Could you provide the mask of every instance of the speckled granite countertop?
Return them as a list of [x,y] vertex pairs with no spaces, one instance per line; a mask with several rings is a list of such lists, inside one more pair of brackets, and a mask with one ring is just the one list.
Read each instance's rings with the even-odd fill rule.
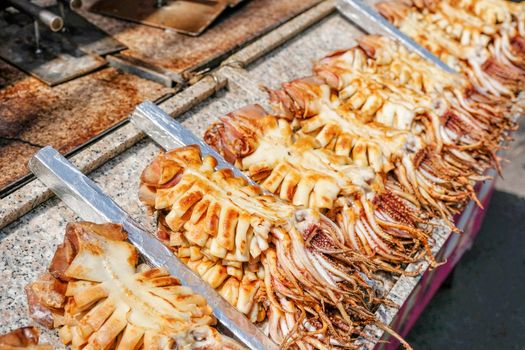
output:
[[154,100],[173,92],[173,89],[164,87],[159,84],[128,73],[120,72],[113,68],[104,68],[94,73],[51,88],[35,78],[27,76],[5,62],[0,61],[0,190],[28,173],[27,162],[38,149],[46,145],[51,145],[62,153],[68,152],[126,118],[136,105],[146,99]]
[[[174,91],[159,84],[112,68],[106,68],[52,88],[5,62],[0,62],[0,191],[27,174],[27,161],[42,146],[51,145],[64,154],[81,145],[125,118],[137,104],[145,100],[154,100]],[[230,9],[199,37],[192,37],[171,31],[138,24],[96,14],[88,10],[97,0],[86,0],[78,13],[129,47],[121,55],[142,61],[150,65],[171,71],[175,75],[197,69],[212,62],[216,64],[230,53],[315,5],[322,0],[307,0],[279,1],[269,0],[247,1],[234,9]],[[36,0],[42,5],[52,5],[54,0]]]
[[[179,116],[179,120],[197,135],[201,137],[204,129],[222,115],[249,103],[262,101],[264,95],[258,88],[259,84],[276,87],[278,83],[309,74],[312,62],[332,50],[354,45],[354,38],[362,33],[335,12],[271,52],[254,61],[257,56],[269,47],[275,47],[283,35],[290,35],[297,29],[289,28],[256,42],[237,55],[234,61],[244,63],[252,62],[245,69],[226,66],[220,69],[210,84],[219,83],[223,80],[228,80],[228,87],[220,90],[216,94]],[[24,286],[45,270],[58,243],[62,241],[66,222],[77,219],[73,213],[55,198],[47,201],[13,223],[3,228],[0,234],[0,251],[4,252],[0,258],[0,332],[4,332],[17,326],[26,325],[31,322],[27,316]],[[159,147],[148,139],[144,139],[111,160],[89,175],[97,183],[121,206],[146,227],[152,228],[153,224],[147,217],[137,197],[138,184],[140,172],[159,151]],[[415,287],[418,279],[404,277],[398,280],[389,279],[385,285],[385,291],[393,290],[392,299],[400,305]],[[138,140],[143,136],[131,125],[127,125],[119,137],[129,140]],[[450,233],[443,230],[436,233],[434,250],[438,251]],[[380,318],[389,323],[395,315],[397,308],[380,309]],[[123,151],[113,146],[98,151],[106,157],[110,157]],[[58,345],[56,333],[45,331],[42,338]],[[311,14],[305,14],[304,23],[312,24]],[[166,109],[173,108],[168,100]],[[413,271],[419,267],[414,265],[409,267]],[[43,186],[35,183],[35,189]]]

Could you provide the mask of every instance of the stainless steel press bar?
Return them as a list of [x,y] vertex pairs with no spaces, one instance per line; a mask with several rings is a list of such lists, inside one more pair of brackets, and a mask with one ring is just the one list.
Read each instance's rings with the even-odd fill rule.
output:
[[203,141],[156,105],[150,101],[144,102],[137,106],[131,117],[131,122],[137,127],[145,132],[151,138],[165,149],[168,150],[183,146],[195,144],[199,146],[203,155],[211,155],[218,161],[218,168],[226,168],[231,169],[236,176],[245,178],[251,185],[257,185],[254,181],[242,173],[239,169],[228,162],[217,152]]
[[397,40],[422,57],[432,62],[444,70],[450,73],[455,73],[457,72],[443,62],[436,56],[409,37],[387,20],[371,7],[362,0],[337,0],[337,8],[340,13],[369,33],[384,35]]
[[235,336],[249,348],[260,350],[268,349],[277,350],[278,346],[267,337],[252,323],[232,306],[211,287],[203,281],[184,264],[174,256],[172,252],[151,234],[147,232],[110,198],[103,192],[101,188],[77,169],[66,159],[51,147],[44,147],[29,161],[29,167],[34,174],[60,198],[78,215],[83,219],[95,222],[109,222],[120,223],[128,233],[129,239],[151,265],[164,267],[171,274],[176,277],[185,285],[189,286],[197,293],[205,297],[217,318],[225,328],[229,329]]

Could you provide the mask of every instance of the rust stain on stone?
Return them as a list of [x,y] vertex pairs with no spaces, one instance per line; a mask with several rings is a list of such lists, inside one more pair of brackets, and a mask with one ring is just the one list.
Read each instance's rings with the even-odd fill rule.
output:
[[[137,104],[147,99],[155,100],[172,90],[153,82],[120,72],[112,68],[108,68],[52,88],[31,77],[23,76],[12,76],[14,80],[4,85],[0,92],[0,189],[27,173],[27,162],[39,146],[50,145],[65,153],[84,143],[125,118]],[[0,70],[5,68],[6,63],[0,63]]]

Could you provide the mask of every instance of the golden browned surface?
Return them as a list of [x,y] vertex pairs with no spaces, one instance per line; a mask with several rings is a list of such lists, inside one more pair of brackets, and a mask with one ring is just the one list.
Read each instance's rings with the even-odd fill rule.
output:
[[44,345],[39,345],[39,337],[40,333],[38,329],[34,327],[23,327],[14,330],[6,334],[0,335],[0,350],[17,350],[21,349],[44,350],[52,350],[51,346],[46,344]]
[[215,320],[204,297],[193,293],[191,288],[181,285],[178,279],[170,275],[162,268],[152,268],[146,265],[138,265],[138,253],[135,247],[127,241],[127,233],[123,231],[120,225],[81,222],[68,224],[63,244],[58,246],[48,272],[26,287],[30,316],[44,326],[57,329],[62,343],[70,346],[72,350],[83,349],[105,349],[116,348],[124,350],[169,348],[191,350],[240,350],[245,349],[233,340],[221,335],[214,327]]

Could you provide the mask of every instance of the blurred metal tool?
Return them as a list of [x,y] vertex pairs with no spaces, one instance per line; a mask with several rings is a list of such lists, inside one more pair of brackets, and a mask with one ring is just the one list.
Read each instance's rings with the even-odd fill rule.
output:
[[[52,86],[83,75],[99,68],[107,63],[105,59],[98,55],[104,55],[122,50],[126,47],[71,9],[81,5],[81,0],[62,0],[56,5],[45,8],[38,7],[27,0],[0,0],[0,57],[6,61],[35,77]],[[17,11],[9,9],[2,12],[3,7],[14,7]],[[62,16],[54,15],[61,12]]]
[[7,2],[18,10],[30,16],[34,19],[39,21],[46,25],[51,31],[56,32],[62,29],[64,23],[62,17],[59,16],[48,10],[34,4],[27,0],[7,0]]
[[71,9],[73,10],[77,10],[81,8],[82,6],[82,0],[59,0],[57,1],[67,6]]
[[90,11],[109,16],[121,19],[140,23],[151,26],[174,30],[178,32],[195,36],[200,34],[222,13],[229,7],[236,5],[240,1],[232,0],[179,0],[175,1],[171,0],[130,0],[126,1],[104,0],[98,0],[90,9]]
[[[66,6],[71,10],[75,10],[80,9],[82,5],[82,1],[80,0],[57,0],[57,3],[61,17],[62,17],[65,23],[66,19]],[[66,27],[61,30],[66,31]]]
[[217,168],[227,168],[233,171],[236,176],[244,178],[252,185],[257,185],[254,181],[241,172],[238,168],[228,162],[216,151],[170,116],[152,102],[147,101],[137,106],[131,117],[131,122],[138,128],[142,130],[157,143],[167,150],[194,144],[199,146],[203,155],[212,155],[217,161]]
[[384,35],[397,40],[422,57],[432,62],[444,70],[450,73],[458,73],[429,51],[417,43],[401,31],[362,0],[337,0],[337,7],[338,11],[368,33]]
[[248,347],[255,350],[277,350],[278,346],[267,337],[252,323],[216,292],[210,285],[205,282],[183,263],[175,257],[171,251],[152,234],[147,232],[110,198],[90,179],[84,175],[59,153],[49,146],[42,149],[30,160],[29,165],[30,170],[80,217],[85,220],[96,222],[110,222],[122,224],[128,235],[129,240],[133,243],[148,262],[155,266],[164,267],[169,273],[177,278],[185,285],[191,287],[193,291],[205,297],[208,303],[213,309],[214,314],[223,326]]

